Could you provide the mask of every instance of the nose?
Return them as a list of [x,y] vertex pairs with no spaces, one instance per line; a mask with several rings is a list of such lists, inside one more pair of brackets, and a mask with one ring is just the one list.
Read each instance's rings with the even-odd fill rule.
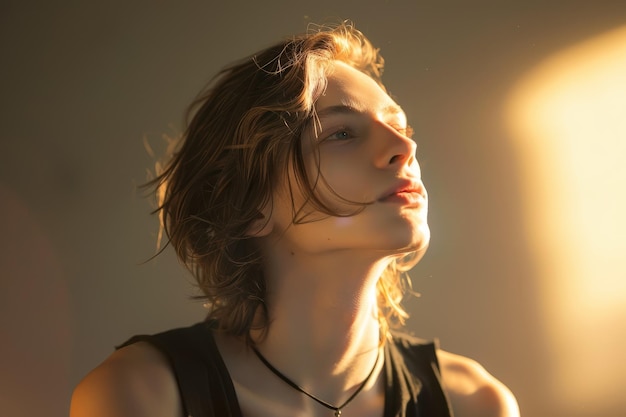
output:
[[374,135],[377,139],[376,166],[383,169],[391,167],[398,168],[404,165],[417,165],[416,154],[416,142],[392,127],[384,123],[380,123],[378,126],[379,131]]

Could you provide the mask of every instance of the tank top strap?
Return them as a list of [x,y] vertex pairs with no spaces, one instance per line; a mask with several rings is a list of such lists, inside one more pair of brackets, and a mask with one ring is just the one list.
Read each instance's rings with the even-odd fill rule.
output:
[[393,335],[392,339],[386,344],[385,353],[385,372],[386,384],[384,417],[454,417],[446,394],[442,386],[439,364],[437,357],[437,341],[428,342],[405,334],[400,333]]
[[141,341],[149,343],[162,352],[168,360],[176,378],[183,407],[184,417],[242,417],[232,381],[215,343],[211,330],[212,322],[201,322],[189,327],[175,329],[152,335],[137,335],[116,348],[120,348]]

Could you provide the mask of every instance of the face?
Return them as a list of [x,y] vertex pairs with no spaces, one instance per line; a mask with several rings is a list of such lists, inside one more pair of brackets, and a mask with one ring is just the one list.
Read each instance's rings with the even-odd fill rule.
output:
[[[294,174],[290,172],[291,188],[285,184],[274,196],[270,218],[271,232],[280,244],[292,252],[323,253],[346,250],[352,250],[384,256],[426,249],[429,239],[427,220],[427,195],[421,180],[421,172],[415,156],[416,145],[411,138],[405,115],[399,106],[368,76],[341,62],[335,62],[329,75],[327,89],[316,103],[317,120],[301,138],[309,177],[313,181],[318,178],[315,187],[316,195],[336,212],[354,214],[346,217],[337,217],[318,212],[306,202],[297,185]],[[306,222],[293,224],[294,208],[303,207]],[[363,203],[358,206],[349,202]]]

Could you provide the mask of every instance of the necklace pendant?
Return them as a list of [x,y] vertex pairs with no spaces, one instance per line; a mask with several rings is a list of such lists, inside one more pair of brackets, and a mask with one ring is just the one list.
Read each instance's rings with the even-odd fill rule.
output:
[[335,414],[334,412],[335,417],[340,417],[342,413],[340,409],[335,410]]

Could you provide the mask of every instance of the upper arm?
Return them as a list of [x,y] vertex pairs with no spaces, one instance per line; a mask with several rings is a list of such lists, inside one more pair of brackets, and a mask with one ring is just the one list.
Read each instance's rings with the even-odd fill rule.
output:
[[485,370],[480,364],[468,358],[443,351],[437,351],[441,367],[442,381],[451,401],[456,417],[519,417],[519,410],[516,399],[509,389]]
[[69,417],[182,417],[182,410],[176,380],[166,359],[153,347],[144,343],[138,343],[121,349],[117,351],[85,377],[73,391]]

